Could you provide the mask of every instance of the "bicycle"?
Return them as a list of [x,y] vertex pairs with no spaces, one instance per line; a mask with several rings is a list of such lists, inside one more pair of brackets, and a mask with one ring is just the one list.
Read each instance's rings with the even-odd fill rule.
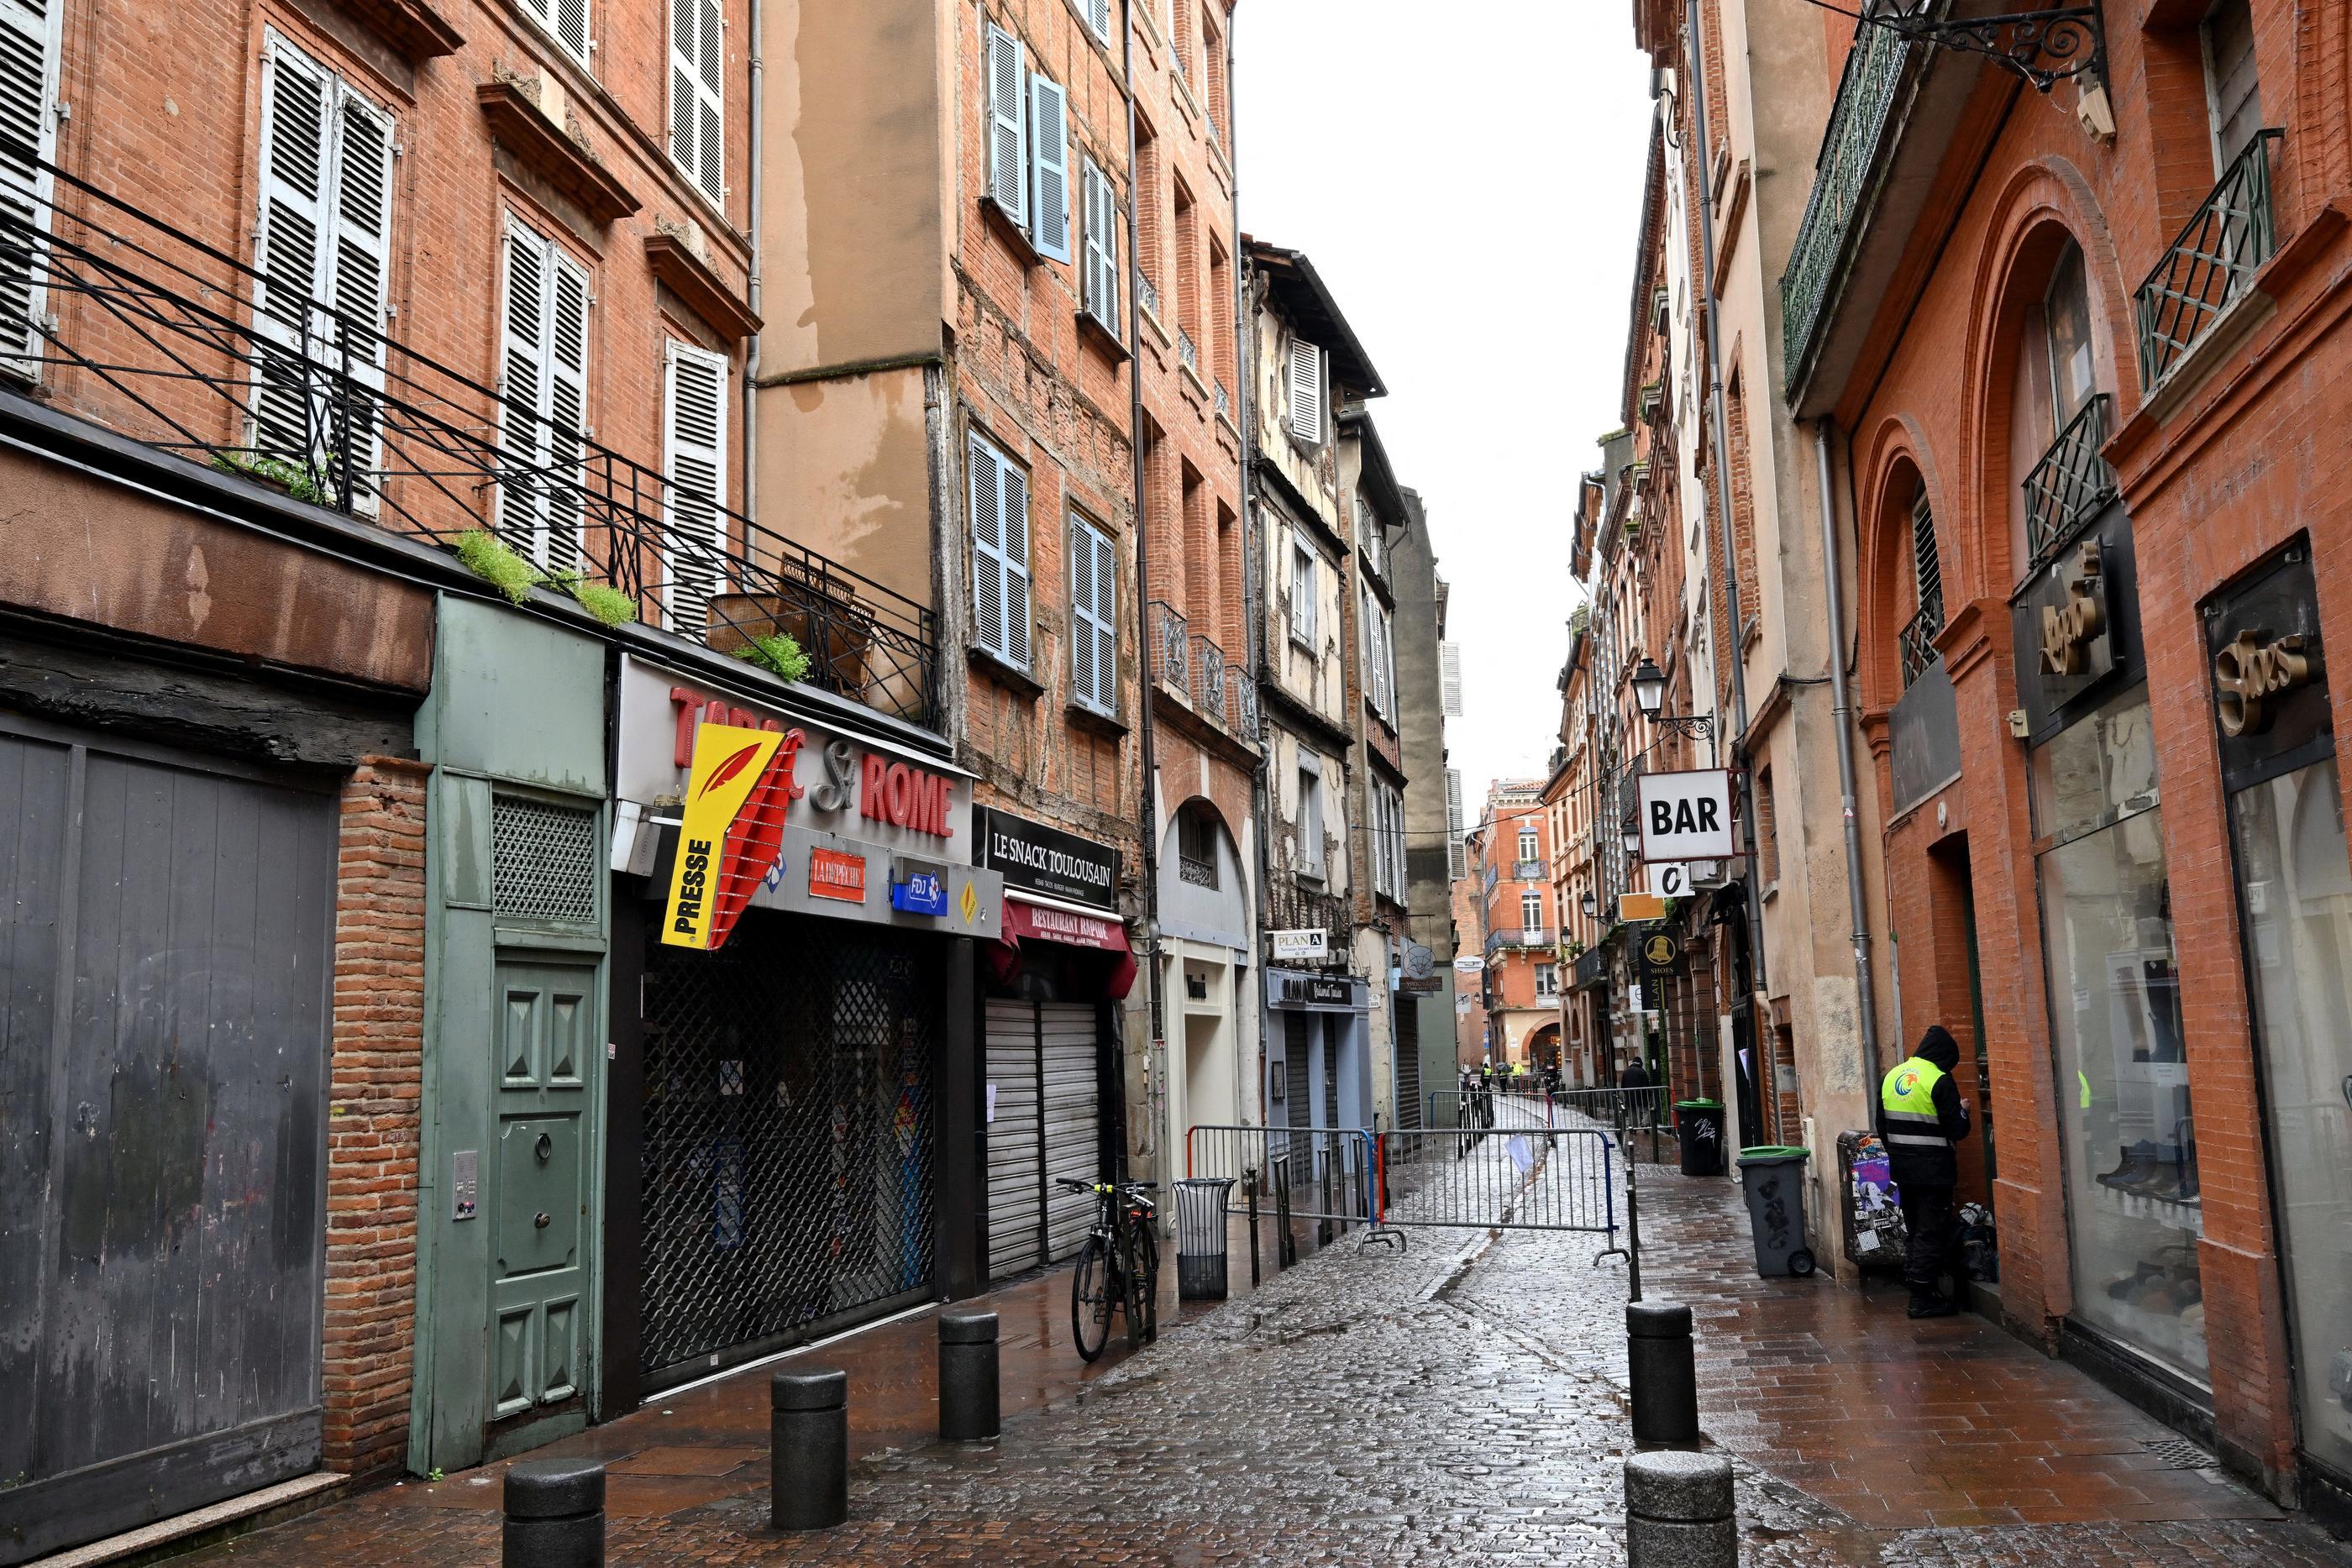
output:
[[1124,1313],[1131,1350],[1157,1337],[1157,1285],[1160,1263],[1155,1204],[1147,1195],[1154,1184],[1088,1182],[1056,1176],[1055,1184],[1069,1191],[1092,1193],[1097,1198],[1097,1218],[1082,1248],[1073,1277],[1072,1322],[1076,1349],[1088,1364],[1099,1359],[1108,1344],[1109,1318],[1115,1306]]

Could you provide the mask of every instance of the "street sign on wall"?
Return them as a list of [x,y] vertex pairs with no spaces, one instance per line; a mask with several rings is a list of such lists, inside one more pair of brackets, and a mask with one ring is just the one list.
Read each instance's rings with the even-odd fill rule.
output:
[[1724,769],[1642,774],[1637,779],[1642,860],[1650,862],[1728,858],[1734,852],[1730,802],[1730,774]]

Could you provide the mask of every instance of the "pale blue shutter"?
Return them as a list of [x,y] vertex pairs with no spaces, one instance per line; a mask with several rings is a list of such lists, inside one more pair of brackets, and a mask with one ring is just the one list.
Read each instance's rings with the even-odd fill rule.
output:
[[1088,158],[1083,162],[1084,262],[1082,271],[1085,308],[1115,339],[1123,337],[1119,317],[1118,236],[1118,211],[1116,191],[1108,176]]
[[1096,537],[1092,529],[1074,517],[1067,534],[1070,569],[1070,641],[1074,700],[1091,708],[1097,706],[1095,572]]
[[986,28],[987,102],[989,118],[987,159],[988,195],[1007,217],[1024,227],[1027,220],[1027,158],[1024,108],[1025,71],[1023,46],[1016,38],[990,24]]
[[1004,624],[1004,580],[1002,457],[977,434],[970,442],[968,469],[974,567],[973,616],[975,643],[1001,658],[1008,657]]
[[1032,78],[1031,92],[1030,146],[1032,164],[1031,235],[1040,256],[1066,264],[1072,260],[1068,180],[1069,149],[1067,103],[1065,89],[1040,75]]
[[1118,557],[1115,541],[1107,535],[1097,535],[1095,566],[1096,661],[1097,704],[1106,714],[1116,715],[1118,709],[1118,679],[1117,590]]
[[1001,460],[1003,585],[1005,652],[1006,661],[1024,671],[1030,667],[1032,615],[1029,560],[1029,494],[1025,472],[1007,459]]

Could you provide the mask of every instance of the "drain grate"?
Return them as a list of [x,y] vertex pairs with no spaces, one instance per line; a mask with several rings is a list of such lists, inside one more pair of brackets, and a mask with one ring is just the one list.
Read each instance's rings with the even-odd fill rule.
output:
[[2143,1439],[2143,1447],[2167,1469],[2179,1470],[2210,1470],[2218,1468],[2218,1458],[2188,1438],[2170,1438],[2167,1439]]

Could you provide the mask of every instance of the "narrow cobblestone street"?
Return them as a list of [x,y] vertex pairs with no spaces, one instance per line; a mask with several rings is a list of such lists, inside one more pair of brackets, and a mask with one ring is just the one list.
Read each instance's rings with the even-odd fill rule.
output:
[[[996,1445],[950,1447],[929,1439],[930,1316],[894,1322],[814,1354],[850,1368],[857,1425],[849,1527],[791,1541],[765,1531],[764,1373],[753,1371],[665,1399],[551,1450],[601,1455],[612,1463],[610,1556],[613,1563],[1618,1563],[1623,1562],[1620,1463],[1628,1448],[1622,1312],[1625,1269],[1589,1236],[1420,1230],[1405,1255],[1342,1242],[1247,1295],[1168,1326],[1156,1346],[1084,1378],[1070,1348],[1061,1272],[991,1298],[1005,1317],[1007,1422]],[[1829,1564],[2047,1568],[2305,1567],[2352,1563],[2352,1555],[2211,1469],[2174,1469],[2166,1431],[2070,1367],[2046,1360],[1979,1317],[1911,1324],[1898,1292],[1753,1278],[1736,1187],[1644,1167],[1645,1286],[1696,1308],[1704,1425],[1739,1466],[1744,1560],[1752,1568]],[[384,1489],[215,1550],[207,1560],[302,1568],[495,1563],[498,1553],[498,1469]]]

